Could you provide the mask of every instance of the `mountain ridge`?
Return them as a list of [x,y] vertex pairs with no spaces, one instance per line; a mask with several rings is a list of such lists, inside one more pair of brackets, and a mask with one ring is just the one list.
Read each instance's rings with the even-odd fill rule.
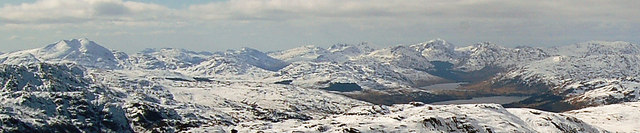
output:
[[[202,132],[206,131],[239,132],[265,131],[270,132],[412,132],[606,132],[610,131],[633,132],[637,115],[626,111],[637,111],[640,94],[639,67],[640,58],[638,45],[625,42],[589,42],[554,48],[519,47],[509,48],[490,43],[481,43],[460,48],[441,39],[410,45],[400,45],[383,48],[373,48],[366,43],[356,44],[338,44],[325,49],[313,46],[267,53],[250,48],[213,52],[195,52],[182,49],[151,49],[132,55],[105,48],[86,38],[60,41],[41,48],[2,54],[0,60],[1,105],[0,114],[1,131],[12,132],[40,131],[44,132],[67,131],[124,132]],[[429,101],[467,99],[481,96],[532,94],[530,98],[513,105],[538,109],[510,108],[497,104],[433,105],[419,101],[425,99]],[[538,110],[548,102],[576,106],[576,110],[565,112],[551,112]],[[429,89],[421,87],[436,84],[455,82],[459,88],[447,89]],[[342,92],[323,89],[336,85],[346,84],[360,88]],[[535,101],[545,96],[552,97],[539,102]],[[620,125],[604,124],[598,121],[612,122]],[[442,73],[455,75],[450,77],[442,77]],[[578,52],[563,52],[574,48]],[[387,106],[375,101],[391,103]],[[357,98],[370,97],[369,101]],[[610,111],[612,107],[623,109]]]

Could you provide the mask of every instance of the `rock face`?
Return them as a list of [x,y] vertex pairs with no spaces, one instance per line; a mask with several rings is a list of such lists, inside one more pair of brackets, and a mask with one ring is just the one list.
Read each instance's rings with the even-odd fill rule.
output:
[[117,93],[105,89],[100,86],[96,86],[83,77],[83,69],[75,66],[66,66],[43,64],[35,64],[33,65],[24,66],[4,65],[0,66],[0,82],[4,85],[1,92],[2,100],[0,119],[3,126],[3,132],[111,132],[133,132],[124,114],[125,112],[120,105],[114,104],[117,100],[112,99]]
[[163,88],[158,86],[153,86],[145,82],[135,82],[139,89],[123,90],[116,89],[132,83],[124,80],[108,85],[93,82],[96,74],[87,74],[84,68],[72,65],[71,66],[43,64],[32,64],[27,66],[7,65],[0,66],[0,82],[3,86],[1,93],[2,101],[0,119],[3,132],[136,132],[159,131],[179,131],[183,128],[198,126],[217,121],[209,116],[200,116],[191,112],[186,113],[175,110],[185,109],[192,110],[198,107],[191,107],[173,102],[172,95]]

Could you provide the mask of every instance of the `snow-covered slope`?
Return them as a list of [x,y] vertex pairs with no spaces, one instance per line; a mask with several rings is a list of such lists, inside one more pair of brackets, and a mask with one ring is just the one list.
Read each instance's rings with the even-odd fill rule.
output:
[[425,72],[411,69],[401,68],[387,64],[375,63],[376,62],[365,64],[351,63],[343,64],[331,62],[297,62],[299,63],[294,63],[280,71],[279,76],[284,79],[292,79],[294,84],[315,88],[320,88],[325,87],[330,83],[356,83],[361,86],[366,88],[375,89],[404,88],[410,87],[419,84],[420,81],[425,80],[425,81],[432,80],[436,81],[442,79],[431,75]]
[[[329,48],[329,53],[317,57],[316,63],[308,62],[301,62],[295,63],[281,72],[285,78],[301,79],[311,83],[337,80],[355,82],[367,87],[380,89],[429,85],[434,83],[447,82],[443,77],[435,76],[429,73],[435,70],[432,61],[441,61],[451,63],[453,68],[451,69],[467,72],[478,71],[488,67],[491,69],[507,69],[515,66],[521,62],[526,62],[540,60],[549,56],[543,49],[529,47],[507,48],[489,43],[482,43],[467,47],[457,48],[443,39],[436,39],[426,42],[407,46],[405,45],[398,45],[376,50],[363,43],[358,45],[335,45]],[[314,82],[309,82],[311,79],[318,79]]]
[[272,52],[268,53],[268,55],[274,58],[282,60],[290,63],[292,62],[307,61],[311,61],[316,60],[319,56],[324,55],[329,53],[329,51],[323,48],[318,47],[311,45],[307,45],[309,46],[304,46],[280,51]]
[[298,83],[305,84],[308,86],[324,86],[324,83],[356,83],[367,88],[378,89],[398,88],[424,85],[427,82],[437,82],[445,80],[432,75],[426,72],[432,65],[416,51],[406,46],[396,46],[370,52],[369,54],[355,56],[341,62],[334,61],[322,62],[296,62],[281,70],[279,75],[286,79],[291,79]]
[[80,68],[75,66],[69,66],[42,64],[31,64],[26,66],[0,65],[0,82],[3,85],[0,97],[2,104],[0,104],[1,113],[0,114],[0,131],[5,132],[79,132],[83,131],[88,132],[132,132],[131,128],[128,123],[123,110],[120,105],[112,103],[118,101],[112,98],[118,93],[104,89],[101,85],[92,84],[88,79],[83,78],[84,71]]
[[129,57],[127,61],[132,62],[133,66],[145,69],[156,69],[165,70],[167,69],[172,70],[186,68],[199,64],[204,61],[211,57],[214,54],[207,52],[199,52],[189,51],[184,49],[170,48],[164,48],[160,49],[146,49],[136,54]]
[[426,42],[412,45],[410,47],[421,53],[421,55],[425,57],[427,60],[432,61],[440,61],[449,62],[453,64],[458,64],[461,58],[460,56],[463,56],[461,52],[455,51],[455,46],[451,44],[445,40],[439,39],[435,39]]
[[565,114],[575,117],[589,124],[594,125],[611,132],[640,132],[640,102],[630,102],[618,104],[607,105],[595,107],[591,107],[583,109],[571,111],[564,113]]
[[199,76],[223,76],[227,75],[232,76],[242,75],[251,77],[256,78],[264,77],[272,75],[274,72],[279,70],[289,65],[289,63],[271,57],[266,54],[254,49],[248,48],[243,48],[240,50],[229,50],[225,52],[219,52],[215,53],[205,61],[204,61],[199,64],[182,70],[183,72],[188,73],[192,75]]
[[546,58],[548,55],[543,49],[530,47],[507,48],[491,43],[486,42],[484,43],[479,43],[471,46],[458,48],[456,50],[463,54],[459,65],[455,66],[457,70],[466,71],[473,71],[480,70],[486,67],[492,67],[509,68],[521,63],[539,60]]
[[[292,120],[288,120],[281,123],[257,123],[245,124],[248,126],[236,126],[241,131],[247,131],[264,130],[268,132],[480,132],[484,133],[497,132],[541,132],[550,133],[573,132],[605,132],[574,117],[560,114],[528,109],[506,109],[499,105],[493,104],[461,105],[428,105],[416,104],[418,105],[370,106],[357,106],[342,114],[333,115],[319,119],[315,119],[306,121]],[[207,130],[197,128],[192,131]]]
[[629,42],[617,41],[610,42],[608,41],[590,41],[586,42],[579,43],[563,46],[557,46],[549,48],[545,51],[553,55],[573,56],[580,57],[584,57],[594,55],[622,54],[627,54],[636,55],[640,54],[640,46]]
[[31,53],[23,52],[19,52],[21,53],[16,53],[6,54],[0,55],[0,62],[3,64],[25,65],[29,64],[33,64],[43,62],[40,60],[32,54]]
[[[178,131],[204,132],[209,131],[221,131],[228,132],[234,130],[242,132],[292,132],[296,131],[317,132],[341,132],[345,131],[378,132],[467,132],[473,131],[485,132],[602,132],[603,130],[573,117],[560,114],[528,109],[506,109],[497,104],[443,105],[428,105],[416,103],[388,106],[373,105],[331,93],[313,89],[308,89],[294,85],[284,85],[274,84],[270,81],[254,80],[223,80],[211,79],[207,81],[191,81],[169,80],[153,77],[173,75],[141,71],[118,70],[116,71],[90,71],[96,75],[93,79],[121,91],[126,92],[135,97],[144,96],[147,101],[160,101],[155,103],[143,102],[154,106],[175,111],[184,118],[178,122],[210,120],[215,122],[193,124]],[[145,85],[152,88],[139,90],[127,88],[146,88]],[[199,114],[198,117],[189,116],[189,114]],[[185,104],[189,106],[171,106]]]
[[[30,64],[42,61],[52,63],[76,63],[88,67],[112,69],[118,68],[118,62],[111,51],[85,38],[81,39],[63,40],[53,44],[51,44],[41,48],[20,51],[4,54],[0,58],[3,64]],[[33,59],[34,56],[38,60]]]
[[594,124],[585,122],[573,116],[568,115],[563,113],[555,113],[542,111],[533,109],[519,108],[510,108],[506,110],[516,116],[517,116],[534,130],[534,131],[543,133],[578,132],[602,132],[606,131]]
[[[169,131],[183,131],[195,128],[211,128],[207,131],[229,131],[236,126],[249,125],[260,123],[276,123],[288,120],[307,120],[321,118],[333,114],[342,114],[354,106],[371,105],[368,103],[351,99],[338,95],[314,89],[306,89],[295,86],[274,84],[260,80],[224,80],[220,79],[194,80],[179,80],[163,78],[168,77],[189,78],[178,73],[170,73],[154,70],[118,70],[112,71],[92,70],[90,75],[94,81],[126,94],[125,105],[126,113],[134,130],[144,132],[168,130]],[[157,113],[165,116],[148,120],[154,115],[141,115]],[[157,121],[161,124],[151,124]]]
[[[212,131],[270,132],[290,132],[294,131],[325,132],[357,131],[364,132],[566,132],[604,132],[597,125],[603,124],[585,122],[572,116],[529,109],[506,109],[496,104],[440,105],[428,105],[420,103],[403,104],[391,106],[373,105],[328,92],[291,85],[282,85],[260,80],[220,80],[216,79],[198,80],[176,80],[162,77],[186,78],[189,76],[157,70],[116,70],[86,69],[74,66],[39,64],[27,66],[0,66],[0,75],[5,75],[0,80],[4,83],[0,117],[3,131],[10,132],[41,131],[45,132],[68,131],[122,132],[187,131],[197,132]],[[638,106],[625,106],[629,110],[638,109]],[[632,122],[634,117],[619,120]],[[629,129],[617,129],[614,131],[634,131]]]
[[345,62],[351,60],[351,58],[356,57],[363,55],[368,54],[372,52],[376,49],[365,42],[357,44],[354,45],[350,44],[336,44],[331,46],[327,49],[329,53],[322,55],[318,56],[316,60],[314,61],[319,62],[338,62],[340,63]]
[[387,48],[374,51],[367,55],[358,57],[354,59],[354,62],[361,63],[366,63],[372,61],[388,64],[399,67],[412,69],[419,70],[426,70],[434,66],[417,51],[407,46],[400,45],[396,46]]
[[[0,102],[0,131],[5,132],[141,132],[220,131],[229,132],[236,130],[251,132],[263,131],[272,132],[516,132],[637,132],[637,114],[640,107],[636,102],[624,103],[640,100],[640,49],[638,45],[624,42],[601,42],[595,41],[560,47],[546,48],[521,47],[508,48],[488,43],[482,43],[467,47],[458,47],[439,39],[413,45],[401,45],[375,49],[365,43],[353,45],[337,44],[326,49],[308,46],[266,54],[260,51],[248,48],[213,53],[195,52],[179,49],[150,49],[131,56],[121,52],[109,50],[85,38],[61,41],[41,48],[8,53],[0,55]],[[339,94],[380,93],[398,93],[409,92],[400,90],[423,91],[415,88],[420,86],[452,81],[430,74],[436,66],[434,61],[448,62],[460,73],[480,71],[486,68],[497,68],[508,70],[486,83],[520,82],[525,85],[547,84],[555,94],[563,96],[561,100],[572,105],[596,106],[606,104],[615,104],[560,113],[553,113],[533,109],[513,108],[506,109],[496,104],[440,105],[429,105],[416,102],[386,106],[376,105],[346,97]],[[366,89],[359,92],[328,92],[317,89],[326,87],[332,83],[355,83]],[[282,85],[274,82],[292,80],[292,84]]]
[[228,56],[218,55],[214,55],[197,65],[184,69],[183,72],[191,75],[198,76],[230,76],[247,75],[253,77],[265,77],[274,72],[272,72],[258,67],[243,61],[236,58],[229,58]]
[[520,80],[528,84],[544,84],[550,86],[558,94],[565,97],[566,102],[589,106],[596,105],[616,103],[627,101],[636,101],[640,100],[638,93],[640,91],[638,78],[640,77],[640,51],[639,45],[623,42],[613,42],[591,41],[593,42],[582,43],[560,47],[551,48],[550,53],[556,55],[542,60],[525,63],[499,77],[500,80]]
[[246,63],[265,70],[272,71],[277,71],[287,66],[289,64],[281,60],[277,59],[276,59],[262,52],[255,49],[247,48],[246,47],[239,50],[228,50],[228,51],[224,53],[224,56],[238,60],[239,62]]

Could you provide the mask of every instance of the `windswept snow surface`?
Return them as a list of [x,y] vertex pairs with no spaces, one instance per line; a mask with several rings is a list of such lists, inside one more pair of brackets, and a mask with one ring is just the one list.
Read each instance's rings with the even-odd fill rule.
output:
[[[416,104],[412,105],[404,104],[402,105],[387,106],[371,105],[354,107],[342,114],[331,115],[317,119],[304,121],[296,120],[288,120],[277,123],[263,122],[249,122],[243,123],[233,128],[242,131],[253,131],[260,130],[268,132],[348,132],[352,131],[357,132],[486,132],[547,132],[551,133],[570,132],[602,132],[606,131],[599,128],[588,124],[572,116],[529,109],[506,109],[499,105],[495,104],[444,105],[428,105]],[[190,130],[196,132],[212,129],[210,128],[197,128]]]
[[611,132],[640,132],[640,102],[630,102],[618,104],[607,105],[595,107],[591,107],[583,109],[566,112],[565,114],[575,117],[582,120],[587,123],[592,125],[596,125],[601,128]]

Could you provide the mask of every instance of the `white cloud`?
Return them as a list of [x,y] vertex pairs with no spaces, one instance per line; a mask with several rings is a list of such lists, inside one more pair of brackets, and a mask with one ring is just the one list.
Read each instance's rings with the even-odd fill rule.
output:
[[[513,44],[562,43],[574,43],[580,40],[606,39],[611,40],[636,40],[640,30],[640,8],[633,7],[640,4],[639,0],[613,0],[609,1],[595,0],[540,0],[526,1],[504,0],[232,0],[190,5],[182,8],[172,8],[159,4],[119,0],[37,0],[36,2],[13,5],[0,6],[0,32],[9,35],[20,32],[19,36],[52,36],[47,39],[72,35],[82,36],[87,33],[114,38],[127,38],[142,37],[162,43],[170,42],[181,43],[178,39],[189,38],[193,40],[208,39],[211,43],[222,44],[246,44],[250,43],[281,46],[287,44],[297,44],[301,42],[328,43],[366,41],[383,44],[404,42],[415,42],[436,37],[455,39],[467,43],[482,41],[504,42]],[[53,33],[61,29],[63,33]]]
[[33,3],[25,3],[18,5],[6,5],[0,9],[0,19],[6,24],[23,25],[27,25],[31,24],[36,25],[64,24],[107,23],[122,21],[146,21],[164,17],[171,17],[165,15],[169,13],[170,9],[159,5],[146,3],[132,2],[128,1],[124,2],[120,0],[40,0]]
[[527,1],[497,0],[404,0],[400,1],[380,0],[352,0],[348,1],[340,0],[231,0],[229,1],[217,2],[201,5],[193,5],[189,8],[189,12],[199,15],[204,18],[222,20],[228,19],[265,20],[281,20],[307,18],[368,18],[372,19],[389,17],[396,18],[413,19],[417,18],[424,19],[503,19],[534,19],[538,18],[557,19],[595,19],[618,18],[623,19],[632,16],[638,17],[640,9],[633,7],[633,5],[639,5],[640,1],[628,0],[610,1],[590,0],[586,1],[580,0],[569,0],[563,1],[549,0]]
[[630,0],[607,1],[593,0],[570,0],[562,1],[550,0],[528,1],[496,0],[404,0],[400,1],[390,0],[244,0],[234,0],[214,2],[198,5],[192,5],[185,9],[171,9],[158,4],[116,0],[39,0],[33,3],[26,3],[18,5],[6,5],[0,9],[0,23],[21,25],[28,24],[85,24],[90,23],[104,26],[104,24],[137,26],[148,24],[154,26],[161,24],[173,25],[177,23],[186,24],[191,21],[205,22],[212,21],[239,21],[243,22],[260,21],[287,21],[291,20],[318,21],[345,21],[357,23],[364,20],[372,21],[403,20],[413,21],[420,20],[427,20],[442,23],[449,21],[555,21],[636,21],[640,20],[640,9],[632,6],[640,5],[640,1]]

